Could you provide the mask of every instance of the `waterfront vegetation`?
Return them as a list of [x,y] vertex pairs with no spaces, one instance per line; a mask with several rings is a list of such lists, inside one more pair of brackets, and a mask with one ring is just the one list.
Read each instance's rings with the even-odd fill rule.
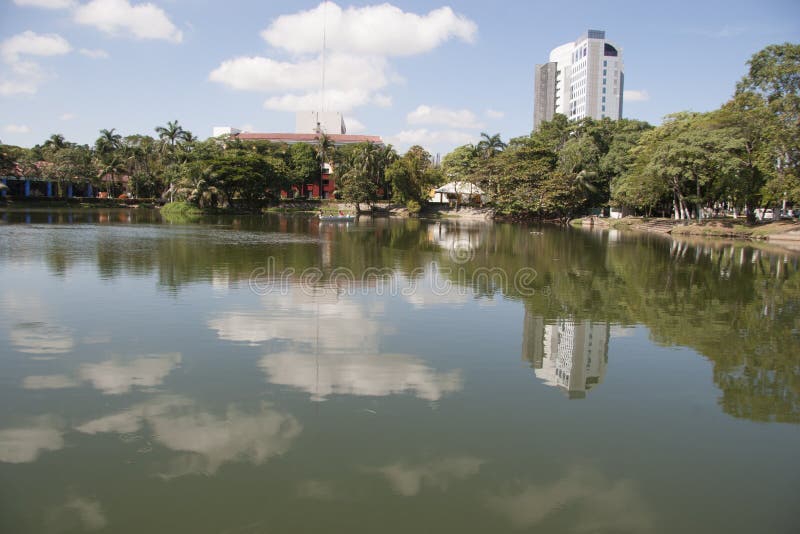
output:
[[629,213],[690,219],[713,213],[754,216],[756,208],[800,204],[800,45],[786,43],[765,48],[750,59],[748,72],[737,85],[734,96],[719,109],[706,113],[682,112],[669,115],[659,127],[633,119],[571,121],[559,114],[530,135],[503,142],[499,134],[482,134],[480,142],[456,148],[435,166],[429,153],[420,146],[413,146],[401,157],[393,147],[365,143],[336,147],[322,134],[315,144],[282,144],[222,137],[201,141],[174,121],[155,129],[157,138],[145,135],[122,136],[114,129],[102,130],[93,147],[71,143],[58,133],[31,149],[0,145],[0,175],[15,174],[36,177],[56,183],[56,195],[63,196],[67,182],[89,180],[113,197],[127,189],[136,197],[157,197],[188,202],[200,208],[231,207],[254,210],[277,201],[283,192],[305,191],[304,184],[320,183],[322,163],[332,163],[337,186],[336,197],[360,207],[381,199],[407,205],[413,213],[428,199],[431,189],[449,181],[476,183],[487,193],[497,214],[511,217],[567,220],[611,206]]

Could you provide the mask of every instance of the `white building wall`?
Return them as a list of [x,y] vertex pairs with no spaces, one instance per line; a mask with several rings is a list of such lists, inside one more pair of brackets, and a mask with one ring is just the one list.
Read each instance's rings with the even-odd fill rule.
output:
[[[555,112],[563,114],[572,120],[578,120],[586,117],[619,119],[622,115],[620,105],[623,88],[623,79],[624,67],[621,48],[605,39],[604,33],[591,30],[576,40],[553,49],[550,54],[550,62],[557,62],[556,101]],[[617,51],[617,56],[606,56],[606,43]]]

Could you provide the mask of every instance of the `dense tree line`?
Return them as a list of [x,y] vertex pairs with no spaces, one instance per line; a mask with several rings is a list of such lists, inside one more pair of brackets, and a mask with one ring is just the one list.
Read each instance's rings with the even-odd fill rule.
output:
[[800,45],[788,44],[769,46],[751,57],[748,74],[738,83],[734,97],[719,109],[705,113],[683,112],[669,115],[658,128],[637,120],[570,120],[557,114],[551,122],[545,122],[529,136],[512,139],[506,146],[497,137],[484,134],[481,143],[459,147],[442,159],[445,177],[477,183],[490,195],[500,214],[567,218],[609,205],[643,214],[674,214],[678,218],[693,218],[717,207],[750,214],[758,207],[778,206],[784,200],[800,204]]
[[252,206],[277,198],[282,192],[304,191],[304,184],[319,183],[323,166],[332,166],[337,185],[336,196],[346,201],[371,204],[380,199],[419,203],[427,199],[430,188],[440,184],[442,176],[432,164],[431,155],[419,146],[412,146],[402,158],[392,146],[364,143],[336,147],[324,133],[313,144],[301,143],[289,144],[225,137],[200,141],[174,120],[165,126],[154,129],[158,137],[143,135],[122,136],[115,129],[103,130],[93,146],[71,143],[59,134],[52,135],[46,142],[29,149],[0,144],[0,175],[16,175],[48,180],[57,184],[56,196],[64,196],[63,183],[88,181],[112,195],[121,194],[123,177],[131,193],[138,197],[164,197],[170,200],[186,200],[201,207]]

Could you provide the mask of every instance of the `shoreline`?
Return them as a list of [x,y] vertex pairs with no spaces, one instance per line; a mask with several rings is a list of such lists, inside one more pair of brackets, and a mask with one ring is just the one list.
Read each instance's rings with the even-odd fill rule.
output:
[[570,226],[581,228],[599,228],[650,233],[665,235],[675,238],[702,238],[767,242],[794,250],[800,250],[800,222],[791,220],[783,220],[764,222],[751,225],[740,219],[723,218],[717,219],[708,219],[701,222],[693,221],[689,222],[671,219],[659,218],[626,217],[619,219],[601,218],[593,216],[570,220]]

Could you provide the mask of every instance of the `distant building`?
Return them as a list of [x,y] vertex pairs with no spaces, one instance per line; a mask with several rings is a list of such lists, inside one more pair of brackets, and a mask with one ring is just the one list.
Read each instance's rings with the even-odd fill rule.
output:
[[605,39],[605,31],[589,30],[573,42],[561,45],[550,52],[549,62],[535,66],[534,130],[538,129],[541,122],[551,120],[556,113],[563,114],[571,120],[578,120],[587,117],[596,119],[609,118],[616,120],[622,117],[623,104],[624,68],[621,48]]
[[[346,135],[346,126],[342,114],[338,112],[301,111],[296,113],[295,121],[296,133],[268,133],[244,132],[239,129],[227,126],[218,126],[213,128],[213,137],[225,135],[236,139],[291,144],[299,143],[318,144],[321,134],[325,136],[334,147],[345,145],[363,143],[371,143],[382,146],[384,142],[380,136],[362,135]],[[305,184],[303,191],[299,191],[301,196],[312,198],[332,198],[336,187],[331,162],[325,162],[322,167],[322,172],[320,182]]]

